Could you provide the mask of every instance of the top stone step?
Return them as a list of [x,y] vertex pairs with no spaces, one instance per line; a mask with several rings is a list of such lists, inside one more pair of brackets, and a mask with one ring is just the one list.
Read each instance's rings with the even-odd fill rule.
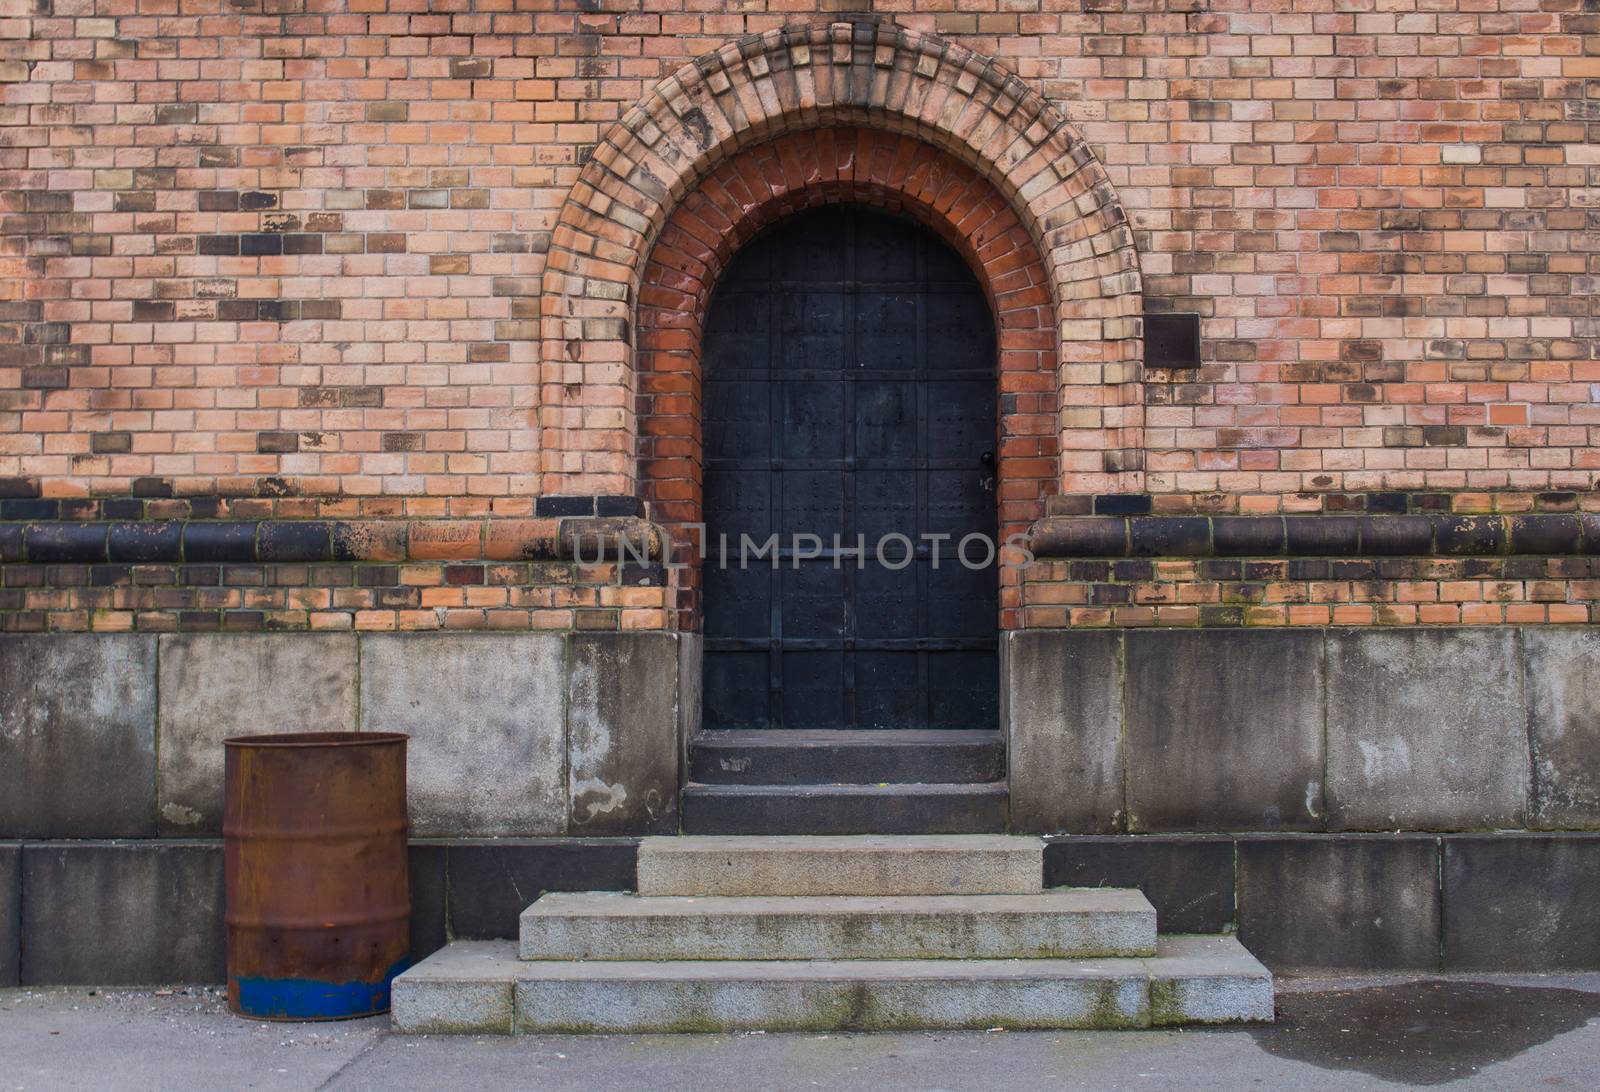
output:
[[642,896],[754,896],[1024,894],[1041,891],[1043,843],[1040,839],[997,835],[854,835],[846,836],[685,836],[642,839],[638,855],[638,893]]

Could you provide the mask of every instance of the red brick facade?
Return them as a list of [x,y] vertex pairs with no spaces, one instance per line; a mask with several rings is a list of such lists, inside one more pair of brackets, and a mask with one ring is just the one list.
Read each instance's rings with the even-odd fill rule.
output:
[[[525,5],[513,0],[240,0],[0,0],[0,491],[21,505],[6,518],[487,519],[534,516],[539,496],[640,496],[660,523],[692,522],[697,512],[695,325],[717,273],[739,241],[790,207],[847,197],[904,209],[940,229],[979,269],[1002,319],[1002,526],[1093,513],[1096,494],[1146,494],[1154,513],[1391,512],[1597,512],[1600,463],[1600,227],[1600,19],[1578,0],[1482,5],[1077,2],[882,5],[865,19],[771,5]],[[1406,572],[1309,570],[1198,568],[1223,561],[1156,561],[1160,569],[1071,569],[1150,562],[1051,562],[1029,573],[1027,597],[1007,600],[1007,626],[1582,621],[1595,609],[1586,537],[1576,549],[1495,562],[1411,557]],[[89,628],[97,610],[174,626],[182,595],[164,607],[131,577],[122,606],[13,594],[0,608],[65,628]],[[1199,369],[1143,367],[1141,314],[1199,311],[1204,339]],[[611,625],[670,625],[661,589],[616,587]],[[365,624],[332,587],[291,624]],[[218,624],[248,597],[216,592]],[[475,610],[459,588],[433,607]],[[407,625],[451,624],[426,610]]]

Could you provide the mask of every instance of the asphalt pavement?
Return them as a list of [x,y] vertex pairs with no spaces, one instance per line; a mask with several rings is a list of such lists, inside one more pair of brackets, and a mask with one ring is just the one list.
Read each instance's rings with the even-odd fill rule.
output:
[[199,1090],[423,1089],[656,1090],[851,1089],[980,1089],[986,1092],[1073,1088],[1102,1090],[1294,1088],[1298,1090],[1406,1088],[1600,1089],[1600,973],[1572,975],[1423,978],[1318,976],[1281,978],[1276,1024],[1257,1028],[1131,1032],[1018,1032],[1005,1030],[891,1034],[762,1034],[661,1036],[411,1037],[390,1033],[386,1018],[331,1023],[269,1024],[231,1016],[217,987],[145,989],[71,987],[0,990],[0,1090]]

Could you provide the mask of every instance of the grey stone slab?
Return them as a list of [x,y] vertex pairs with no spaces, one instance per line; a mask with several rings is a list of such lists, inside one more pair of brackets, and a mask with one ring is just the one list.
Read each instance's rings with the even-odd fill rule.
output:
[[1156,909],[1161,931],[1176,933],[1220,933],[1234,921],[1234,841],[1228,836],[1188,835],[1139,835],[1135,836],[1077,836],[1046,840],[1044,872],[1046,886],[1135,887],[1142,891]]
[[1024,895],[743,897],[656,897],[625,894],[546,894],[521,914],[520,958],[598,960],[1014,959],[1154,956],[1157,938],[1156,913],[1147,900],[1136,890],[1065,889]]
[[594,962],[518,960],[512,944],[457,942],[395,981],[394,1027],[412,1033],[500,1033],[509,1017],[516,1033],[581,1032],[673,1032],[897,1030],[975,1028],[1127,1028],[1163,1025],[1267,1022],[1273,1018],[1273,986],[1268,971],[1232,937],[1163,937],[1156,956],[1136,959],[683,961]]
[[408,748],[408,791],[413,831],[420,836],[512,836],[562,833],[564,822],[563,646],[561,636],[525,633],[368,635],[361,639],[361,730],[406,732],[411,738]]
[[1122,750],[1121,634],[1113,631],[1021,631],[1002,635],[1002,727],[1007,737],[1012,829],[1029,832],[1108,832],[1122,829],[1124,810],[1124,776]]
[[678,829],[678,791],[682,761],[679,696],[680,650],[674,633],[575,633],[570,640],[568,707],[570,834],[593,836],[671,833]]
[[175,983],[220,983],[226,976],[223,912],[223,849],[219,841],[147,841],[26,844],[22,849],[22,936],[21,981],[23,985],[68,984],[125,985]]
[[403,1033],[450,1034],[510,1034],[513,1030],[513,979],[507,964],[515,961],[514,946],[505,942],[459,941],[398,976],[391,985],[391,1027]]
[[20,845],[0,843],[0,987],[17,985],[19,981],[21,925],[20,917],[21,885]]
[[448,940],[447,913],[447,845],[439,843],[414,842],[408,848],[408,866],[411,906],[410,924],[411,934],[411,961],[415,963],[444,947]]
[[267,733],[354,731],[357,727],[357,681],[356,640],[354,634],[168,634],[160,640],[159,781],[158,800],[162,833],[185,835],[220,832],[223,802],[224,739],[236,736]]
[[0,636],[0,837],[86,838],[148,835],[155,831],[156,818],[156,637],[130,634],[41,634]]
[[1163,936],[1157,957],[1149,960],[1152,1024],[1157,1026],[1268,1023],[1274,1019],[1274,988],[1271,973],[1232,936]]
[[1424,835],[1337,835],[1316,837],[1242,838],[1237,841],[1239,940],[1272,967],[1403,968],[1431,969],[1438,966],[1440,926],[1437,838]]
[[520,961],[510,943],[456,943],[395,980],[393,1025],[403,1033],[501,1033],[510,1017],[515,1032],[674,1032],[898,1030],[977,1028],[1138,1028],[1152,1024],[1258,1022],[1272,1019],[1272,983],[1263,966],[1228,938],[1164,938],[1154,958],[1082,960],[933,960],[602,962]]
[[1530,826],[1546,828],[1600,829],[1600,629],[1555,627],[1522,630],[1533,778]]
[[680,753],[681,769],[689,769],[689,748],[691,740],[701,731],[703,711],[703,641],[700,633],[679,633],[678,638],[679,659],[678,698]]
[[1149,980],[1144,959],[1097,960],[851,960],[845,961],[632,963],[522,962],[514,973],[517,1032],[661,1032],[901,1030],[977,1028],[1136,1028],[1150,1025]]
[[690,836],[642,839],[638,852],[638,891],[645,895],[830,895],[1017,894],[1041,891],[1043,844],[1039,839],[998,835],[854,835],[846,836]]
[[1332,631],[1328,637],[1327,723],[1327,797],[1330,827],[1343,830],[1466,830],[1523,826],[1529,782],[1529,754],[1516,630],[1500,628],[1418,629],[1400,631],[1366,630]]
[[1322,695],[1323,649],[1321,634],[1291,630],[1130,631],[1125,640],[1125,676],[1128,825],[1132,832],[1319,829],[1322,825]]
[[1600,834],[1539,834],[1454,835],[1444,838],[1443,888],[1444,892],[1443,963],[1447,970],[1493,970],[1524,971],[1600,969]]
[[999,833],[1006,829],[1008,795],[1006,782],[972,783],[758,785],[690,784],[683,791],[683,830],[694,835],[745,835],[966,834]]
[[516,937],[520,912],[546,892],[603,891],[628,891],[635,888],[637,841],[625,839],[545,839],[447,843],[447,858],[449,918],[455,937],[489,939]]

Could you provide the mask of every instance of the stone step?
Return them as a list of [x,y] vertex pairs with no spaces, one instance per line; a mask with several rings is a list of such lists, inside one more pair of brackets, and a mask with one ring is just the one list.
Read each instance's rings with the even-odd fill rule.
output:
[[637,857],[637,893],[646,896],[756,896],[1026,894],[1042,890],[1043,842],[1038,838],[990,835],[866,836],[690,836],[642,838]]
[[914,834],[999,832],[1006,828],[1008,793],[1005,781],[981,784],[797,785],[726,785],[686,784],[682,795],[683,830],[691,834]]
[[610,893],[546,894],[525,910],[520,919],[520,957],[525,960],[841,960],[1070,958],[1155,955],[1156,911],[1139,891],[1097,888],[1061,889],[1025,895],[742,897],[642,896]]
[[440,1034],[787,1031],[1120,1028],[1271,1021],[1273,1013],[1272,980],[1266,969],[1230,937],[1163,937],[1156,957],[1088,960],[955,960],[608,962],[522,961],[511,942],[456,942],[398,977],[393,983],[392,1026],[400,1032]]
[[774,784],[983,783],[1000,781],[1007,776],[1003,738],[998,731],[936,730],[747,730],[702,732],[690,741],[690,780],[708,784]]

